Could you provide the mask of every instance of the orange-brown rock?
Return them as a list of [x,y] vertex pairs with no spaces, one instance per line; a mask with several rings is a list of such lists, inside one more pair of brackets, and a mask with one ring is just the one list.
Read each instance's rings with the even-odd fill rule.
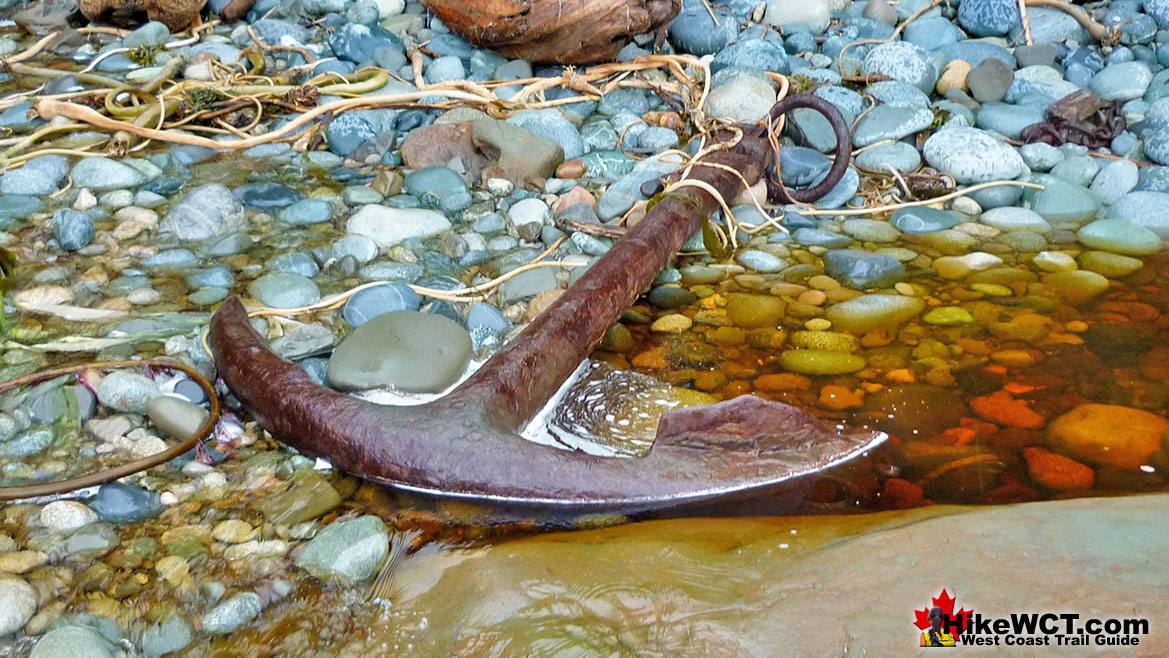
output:
[[651,32],[665,26],[681,9],[681,0],[484,0],[473,2],[462,0],[423,0],[423,5],[437,16],[449,29],[477,46],[491,49],[509,58],[520,58],[531,61],[576,64],[615,60],[618,53],[635,35]]
[[1146,411],[1118,405],[1084,404],[1055,419],[1048,427],[1048,444],[1056,451],[1089,463],[1136,469],[1147,463],[1150,455],[1162,448],[1163,437],[1169,432],[1169,419]]
[[[150,20],[164,23],[173,32],[188,28],[197,20],[206,0],[79,0],[79,8],[84,16],[91,21],[100,21],[116,10],[130,4],[135,4],[140,9],[146,12]],[[247,7],[243,7],[241,2],[235,2],[236,8],[241,9],[240,16],[247,12]],[[246,3],[250,7],[252,0]]]

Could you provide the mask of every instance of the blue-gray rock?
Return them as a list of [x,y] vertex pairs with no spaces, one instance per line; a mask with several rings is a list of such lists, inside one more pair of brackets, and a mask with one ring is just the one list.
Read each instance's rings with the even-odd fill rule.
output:
[[320,292],[318,287],[312,280],[298,274],[288,273],[274,273],[265,275],[250,283],[248,290],[252,296],[268,306],[275,308],[297,308],[314,304],[320,300]]
[[372,261],[378,255],[378,244],[366,236],[356,235],[348,235],[337,240],[333,245],[333,256],[338,259],[353,256],[358,262],[363,264]]
[[465,209],[470,205],[471,199],[468,188],[462,177],[453,170],[446,167],[429,167],[410,172],[403,180],[403,188],[405,192],[419,198],[423,206],[450,212]]
[[925,207],[907,207],[896,210],[892,215],[890,220],[894,227],[907,234],[923,234],[952,228],[963,221],[957,213]]
[[422,299],[406,284],[394,282],[364,289],[353,295],[347,302],[343,310],[343,316],[353,329],[360,326],[370,319],[389,312],[401,310],[418,310]]
[[1158,27],[1165,29],[1169,29],[1169,0],[1143,0],[1143,11],[1156,21]]
[[[903,41],[894,41],[881,44],[873,48],[865,57],[862,69],[863,75],[886,75],[896,80],[906,82],[915,86],[927,93],[933,89],[939,74],[937,62],[929,53],[914,44]],[[975,3],[980,0],[968,0]]]
[[467,316],[466,325],[471,337],[473,351],[477,352],[484,347],[493,347],[497,345],[499,337],[512,328],[511,322],[494,306],[484,302],[477,302],[471,306]]
[[693,292],[685,288],[673,285],[658,285],[651,289],[647,296],[647,301],[656,308],[665,309],[682,308],[691,304],[697,299]]
[[87,626],[75,625],[62,625],[54,628],[39,639],[29,655],[29,658],[113,658],[121,653],[113,643],[96,630]]
[[710,65],[712,72],[716,72],[729,67],[753,68],[764,71],[770,71],[789,75],[791,71],[787,55],[783,48],[782,44],[766,39],[748,39],[737,41],[724,48],[715,56]]
[[227,187],[218,183],[209,183],[196,188],[189,193],[165,215],[158,228],[159,232],[172,234],[183,241],[200,241],[244,230],[247,225],[244,214],[244,208]]
[[61,155],[46,155],[29,160],[23,167],[9,171],[0,180],[0,193],[5,194],[42,196],[47,195],[56,190],[68,172],[68,159]]
[[319,532],[305,547],[295,561],[298,566],[320,580],[335,580],[349,587],[369,579],[388,550],[389,538],[384,524],[378,516],[368,515],[347,521],[332,523]]
[[897,140],[916,133],[929,127],[934,119],[933,112],[927,108],[916,108],[878,105],[858,122],[853,133],[854,147],[863,147],[885,140]]
[[100,156],[82,158],[73,168],[71,174],[73,185],[78,188],[87,188],[95,192],[129,188],[137,186],[146,181],[146,176],[137,170],[123,163]]
[[1050,145],[1040,142],[1034,142],[1020,147],[1019,152],[1026,165],[1034,171],[1048,171],[1064,160],[1065,156],[1062,151]]
[[134,486],[118,482],[100,485],[94,497],[84,502],[97,514],[100,520],[113,523],[140,522],[157,516],[164,508],[159,498],[159,494]]
[[845,172],[839,182],[822,197],[815,202],[821,209],[833,209],[840,208],[856,195],[860,182],[859,172],[850,167]]
[[564,152],[564,159],[569,160],[577,158],[584,154],[585,150],[583,141],[576,125],[555,109],[546,109],[520,112],[508,117],[507,122],[513,124],[551,140],[560,145]]
[[304,195],[282,184],[270,182],[258,182],[242,185],[234,189],[231,193],[245,206],[252,209],[264,211],[275,208],[283,208],[303,199]]
[[1081,186],[1088,186],[1099,171],[1101,166],[1097,163],[1101,161],[1087,155],[1074,155],[1065,159],[1050,170],[1050,174]]
[[850,124],[866,108],[867,104],[863,96],[853,90],[837,86],[820,86],[812,94],[829,102],[840,110]]
[[712,76],[712,88],[708,96],[706,108],[710,117],[742,121],[755,121],[766,115],[775,102],[776,94],[773,81],[763,72],[758,70],[739,67],[727,67]]
[[943,17],[925,15],[906,26],[903,32],[904,39],[928,51],[934,50],[949,44],[958,42],[964,38],[962,32],[949,20]]
[[336,117],[331,121],[326,129],[326,138],[329,150],[338,155],[347,156],[353,153],[360,146],[367,141],[374,138],[377,134],[370,123],[354,113],[345,113]]
[[164,655],[180,651],[188,645],[192,638],[191,630],[188,624],[178,615],[170,615],[160,622],[147,628],[143,633],[141,647],[147,658],[158,658]]
[[792,234],[793,241],[803,246],[816,246],[831,249],[839,249],[848,246],[852,241],[849,236],[816,228],[802,227],[796,229]]
[[958,11],[958,20],[962,27],[969,32],[979,37],[998,36],[1005,35],[1015,26],[1021,24],[1020,14],[1017,4],[1010,0],[963,0]]
[[1013,69],[999,59],[991,57],[986,59],[971,70],[967,75],[966,84],[972,97],[980,103],[994,102],[1001,101],[1006,95],[1014,78]]
[[281,214],[281,218],[285,223],[293,225],[307,225],[321,223],[330,221],[333,216],[333,206],[327,200],[311,198],[298,201],[284,209]]
[[764,273],[772,273],[780,271],[788,267],[788,263],[782,259],[770,253],[761,250],[749,249],[738,254],[735,258],[736,262],[740,265],[754,271]]
[[54,439],[53,430],[42,426],[27,430],[8,441],[0,444],[0,456],[9,459],[20,459],[40,453],[52,444]]
[[315,260],[308,254],[301,252],[290,252],[277,255],[266,263],[266,267],[273,272],[293,273],[310,279],[319,273],[319,267]]
[[737,37],[739,32],[739,21],[728,12],[722,9],[715,10],[713,17],[701,0],[683,0],[681,11],[669,24],[668,29],[671,42],[682,52],[700,56],[716,53]]
[[230,287],[235,285],[235,277],[230,268],[223,266],[215,266],[201,270],[187,270],[183,275],[185,283],[190,287],[195,288],[207,286],[213,286]]
[[885,170],[887,165],[905,172],[915,171],[921,164],[921,158],[916,148],[903,142],[896,142],[871,148],[857,155],[855,160],[858,165],[868,169]]
[[955,127],[937,131],[927,140],[923,148],[923,153],[930,166],[953,176],[958,183],[967,184],[1013,179],[1023,173],[1025,166],[1021,157],[1013,148],[983,131],[976,128]]
[[1119,63],[1110,64],[1092,77],[1089,88],[1105,101],[1126,101],[1141,97],[1146,91],[1153,79],[1153,73],[1144,62],[1131,61]]
[[1108,218],[1124,219],[1137,225],[1151,230],[1163,239],[1169,239],[1169,213],[1165,213],[1169,205],[1169,193],[1148,191],[1133,191],[1124,195],[1109,207],[1107,213]]
[[95,234],[94,220],[86,213],[68,209],[61,209],[54,214],[52,222],[54,235],[61,248],[67,251],[76,251],[90,244]]
[[[1069,14],[1054,8],[1038,6],[1033,9],[1029,7],[1028,14],[1030,25],[1030,31],[1033,43],[1037,45],[1060,44],[1067,41],[1073,41],[1081,43],[1090,41],[1090,36],[1074,17]],[[1012,27],[1008,34],[1009,39],[1016,43],[1021,42],[1023,29],[1021,22]]]
[[1021,106],[997,102],[987,102],[982,105],[976,117],[976,126],[987,130],[991,130],[1011,139],[1018,139],[1023,129],[1030,125],[1047,121],[1043,109],[1033,107]]
[[[309,29],[288,21],[276,19],[261,19],[251,23],[251,28],[264,43],[273,44],[281,44],[287,36],[300,44],[307,43],[313,34]],[[246,30],[239,29],[232,34],[233,45],[243,48],[254,44],[252,38]]]
[[346,23],[338,27],[333,33],[325,35],[325,41],[338,58],[358,64],[374,59],[375,52],[383,48],[388,48],[401,52],[403,48],[402,40],[383,28],[376,26],[369,26],[350,23]]
[[966,40],[955,43],[947,44],[937,49],[950,60],[961,59],[969,63],[974,68],[990,57],[998,59],[1014,70],[1017,66],[1017,62],[1009,50],[996,44],[980,41]]
[[929,96],[919,88],[906,82],[895,80],[884,80],[869,84],[865,90],[881,103],[892,106],[927,108],[931,106]]
[[1098,196],[1104,204],[1111,205],[1136,187],[1139,179],[1139,169],[1135,163],[1125,160],[1115,160],[1103,166],[1092,181],[1089,189]]
[[904,266],[892,256],[851,249],[839,249],[826,252],[823,257],[825,272],[843,285],[856,289],[879,287],[888,287],[903,280],[906,274]]
[[599,217],[606,221],[623,215],[638,201],[647,199],[641,193],[641,187],[645,182],[657,179],[680,168],[677,158],[671,157],[664,160],[656,156],[638,162],[631,171],[609,186],[598,200],[596,210]]
[[448,55],[439,57],[431,61],[427,66],[424,73],[424,77],[427,82],[433,84],[462,79],[467,75],[461,59],[458,56]]
[[215,635],[224,635],[232,633],[242,628],[259,616],[262,608],[259,596],[253,592],[240,592],[206,612],[202,618],[202,627],[205,632]]
[[649,126],[638,137],[638,143],[641,148],[653,149],[655,151],[659,151],[675,147],[678,143],[678,134],[669,128],[657,126]]
[[820,179],[830,170],[832,162],[825,156],[811,149],[800,147],[786,147],[780,150],[782,180],[784,184],[790,187],[808,187]]
[[116,411],[140,414],[145,414],[148,401],[162,394],[157,384],[152,380],[142,375],[118,369],[103,378],[97,389],[98,400],[104,405]]

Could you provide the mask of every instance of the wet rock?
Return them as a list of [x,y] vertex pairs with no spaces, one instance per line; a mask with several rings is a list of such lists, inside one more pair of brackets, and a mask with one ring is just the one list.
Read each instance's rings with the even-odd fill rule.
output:
[[958,391],[918,383],[894,386],[865,396],[865,409],[874,411],[872,416],[880,428],[904,439],[915,438],[925,439],[958,425],[962,417],[968,414],[965,402]]
[[925,207],[908,207],[895,210],[890,219],[892,225],[904,233],[915,234],[929,233],[952,228],[962,221],[957,213]]
[[700,0],[684,0],[679,14],[669,24],[668,29],[671,42],[682,52],[700,56],[717,53],[738,36],[739,30],[739,21],[728,12],[721,9],[711,14]]
[[120,162],[103,157],[96,156],[81,159],[73,168],[70,174],[74,186],[80,188],[87,188],[95,192],[135,187],[146,181],[146,176],[134,168]]
[[498,344],[498,338],[511,328],[511,322],[493,305],[482,302],[476,302],[469,310],[466,322],[467,328],[471,336],[473,351],[478,352],[482,347]]
[[157,516],[164,508],[159,499],[159,494],[134,486],[118,482],[100,485],[95,496],[86,503],[98,515],[99,520],[116,523],[137,522]]
[[296,565],[320,580],[335,580],[346,586],[351,586],[369,579],[388,550],[389,538],[384,524],[379,517],[368,515],[348,521],[330,524],[308,543],[296,559]]
[[1162,244],[1160,238],[1150,230],[1122,219],[1104,219],[1095,221],[1080,228],[1077,234],[1078,241],[1087,246],[1120,254],[1137,256],[1154,254],[1161,250]]
[[1044,285],[1059,293],[1069,304],[1078,305],[1089,301],[1107,290],[1109,284],[1107,278],[1097,273],[1080,270],[1051,273],[1043,278]]
[[1054,450],[1084,462],[1130,469],[1138,469],[1149,462],[1150,454],[1162,449],[1162,438],[1169,430],[1169,420],[1149,412],[1124,406],[1100,404],[1084,404],[1053,420],[1047,430],[1048,445]]
[[66,534],[77,530],[98,520],[98,516],[94,511],[85,505],[75,501],[62,500],[50,503],[41,510],[39,517],[42,524],[51,531],[60,534]]
[[906,275],[904,266],[892,256],[877,254],[861,250],[833,250],[824,254],[825,273],[846,286],[861,289],[875,287],[888,287],[904,279]]
[[55,628],[44,635],[33,648],[29,658],[113,658],[120,653],[115,645],[99,632],[87,626],[66,625]]
[[860,296],[831,306],[825,311],[825,318],[831,321],[835,329],[857,333],[864,333],[872,331],[893,329],[917,316],[926,306],[920,298],[897,295],[873,294]]
[[287,491],[268,495],[256,503],[268,522],[277,525],[292,526],[315,519],[337,507],[341,502],[340,496],[332,485],[320,475],[311,471],[299,471],[293,475],[293,487]]
[[846,374],[858,371],[865,367],[866,361],[863,357],[845,352],[813,349],[797,349],[784,351],[780,356],[780,365],[787,371],[808,375],[837,375]]
[[180,440],[184,440],[194,435],[206,421],[209,414],[205,409],[173,396],[163,395],[151,399],[147,405],[147,413],[155,428],[170,437]]
[[1044,186],[1043,191],[1028,187],[1023,193],[1024,205],[1040,215],[1058,229],[1070,226],[1076,226],[1095,217],[1101,206],[1100,200],[1085,188],[1049,174],[1042,174],[1032,177],[1031,181]]
[[335,350],[329,362],[328,377],[331,385],[342,390],[362,390],[378,387],[389,387],[408,392],[439,392],[456,382],[466,367],[471,355],[471,340],[467,331],[452,320],[438,315],[411,311],[396,311],[372,318],[348,335]]
[[248,290],[253,297],[265,304],[274,308],[297,308],[314,304],[320,300],[320,292],[318,286],[311,280],[299,274],[280,272],[265,275],[257,279],[250,284]]
[[280,216],[285,223],[293,225],[306,225],[322,223],[330,221],[333,216],[332,204],[322,199],[304,199],[294,203],[283,210]]
[[97,396],[100,403],[117,411],[143,414],[147,413],[147,403],[153,398],[161,395],[161,391],[154,381],[142,375],[123,371],[115,371],[104,377],[98,387]]
[[215,635],[224,635],[232,633],[242,628],[259,616],[262,608],[259,596],[252,592],[242,592],[235,595],[206,612],[202,618],[202,627],[205,632]]
[[38,608],[37,593],[24,579],[14,575],[0,574],[0,637],[5,637],[23,628]]
[[149,658],[158,658],[164,655],[178,652],[188,646],[192,638],[191,630],[187,622],[177,615],[170,615],[160,622],[146,629],[143,633],[141,644],[142,651]]
[[408,285],[400,283],[389,283],[361,290],[348,300],[343,310],[343,317],[355,329],[371,319],[390,312],[402,310],[415,311],[420,307],[421,299]]
[[763,295],[744,293],[733,293],[728,296],[726,309],[728,317],[737,327],[748,329],[777,326],[783,316],[786,306],[782,299],[768,295]]
[[159,224],[158,231],[166,233],[171,233],[183,241],[200,241],[247,229],[243,206],[223,184],[211,183],[196,188],[190,192],[174,207],[169,211]]

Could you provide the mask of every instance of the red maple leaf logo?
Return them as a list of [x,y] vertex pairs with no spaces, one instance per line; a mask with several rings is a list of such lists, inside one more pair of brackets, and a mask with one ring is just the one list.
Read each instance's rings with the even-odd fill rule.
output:
[[[930,607],[937,606],[941,608],[944,615],[951,618],[955,617],[954,608],[956,597],[951,597],[944,588],[939,596],[931,598],[931,606],[915,611],[915,626],[922,630],[930,629],[929,614]],[[957,614],[959,625],[958,633],[964,632],[968,624],[969,616],[974,611],[961,608]]]

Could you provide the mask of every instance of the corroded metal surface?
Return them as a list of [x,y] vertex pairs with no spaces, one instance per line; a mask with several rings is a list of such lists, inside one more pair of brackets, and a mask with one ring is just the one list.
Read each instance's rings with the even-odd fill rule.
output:
[[[565,294],[477,372],[446,397],[420,407],[379,406],[315,384],[300,367],[275,355],[247,321],[246,311],[237,298],[227,301],[213,317],[210,338],[219,374],[248,410],[277,438],[304,451],[325,457],[340,470],[407,490],[509,504],[631,511],[649,509],[764,490],[848,459],[880,441],[875,435],[841,436],[798,408],[756,398],[738,399],[695,410],[670,411],[662,421],[655,446],[644,459],[606,458],[542,446],[522,439],[518,433],[601,340],[606,332],[698,227],[703,216],[717,210],[717,201],[704,191],[691,187],[665,197]],[[735,146],[707,157],[736,170],[751,184],[760,179],[773,152],[760,128],[748,128]],[[742,182],[731,172],[717,167],[695,167],[691,177],[707,182],[728,199],[742,190]]]

